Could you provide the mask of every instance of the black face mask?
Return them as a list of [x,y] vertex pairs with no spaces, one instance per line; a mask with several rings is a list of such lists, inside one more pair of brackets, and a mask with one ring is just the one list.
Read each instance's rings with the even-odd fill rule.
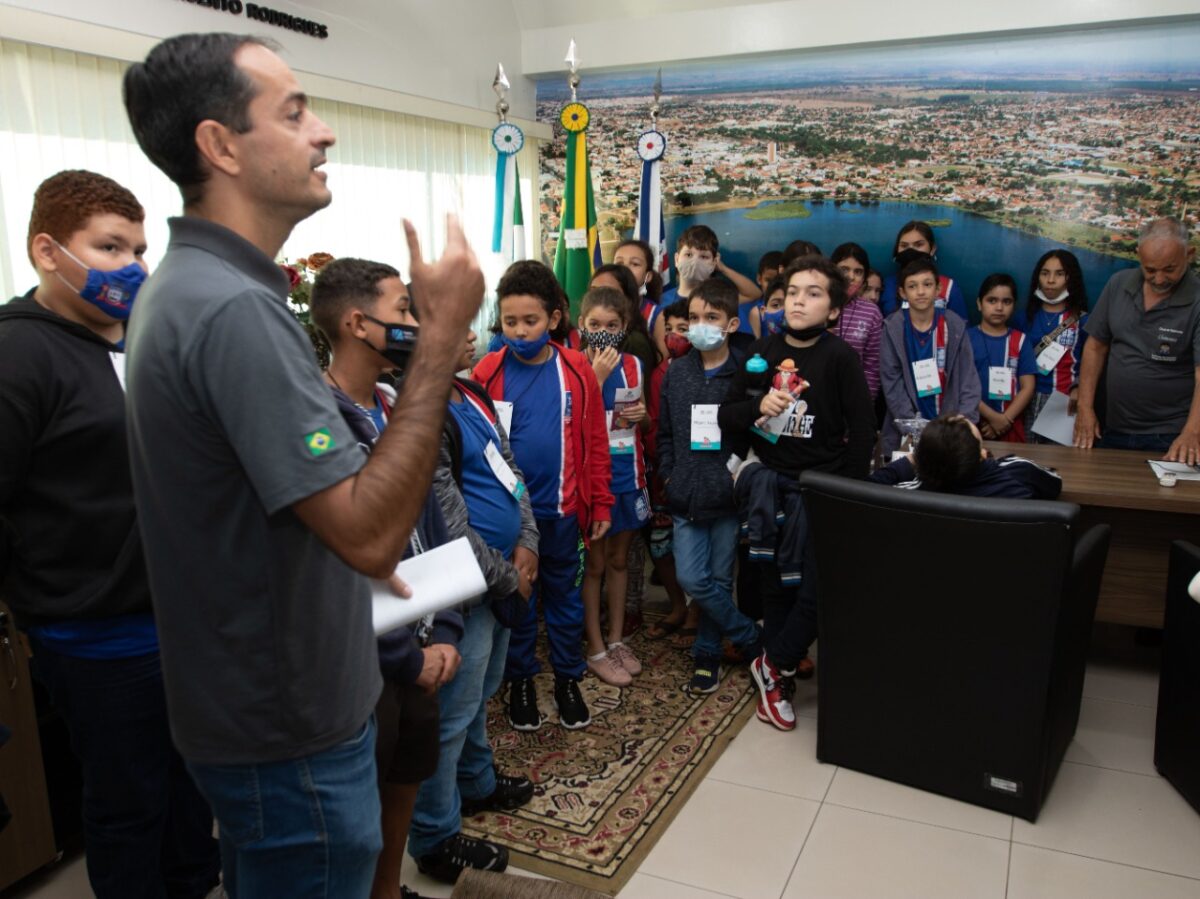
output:
[[827,329],[827,324],[820,324],[804,329],[796,329],[789,326],[784,326],[784,333],[791,338],[802,341],[807,341],[817,337]]
[[376,347],[363,337],[363,342],[385,358],[399,371],[403,371],[407,366],[415,349],[419,334],[419,327],[410,325],[384,322],[364,313],[364,317],[385,328],[385,344],[383,348]]

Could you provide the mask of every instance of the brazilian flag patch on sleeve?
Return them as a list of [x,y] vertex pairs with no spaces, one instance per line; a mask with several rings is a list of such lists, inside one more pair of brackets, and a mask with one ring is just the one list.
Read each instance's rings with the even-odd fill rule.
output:
[[304,441],[312,457],[318,457],[335,448],[335,441],[332,434],[328,428],[321,428],[305,436]]

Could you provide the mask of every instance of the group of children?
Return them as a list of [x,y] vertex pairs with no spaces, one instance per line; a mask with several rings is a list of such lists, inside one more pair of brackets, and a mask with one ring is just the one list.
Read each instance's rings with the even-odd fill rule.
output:
[[762,256],[754,282],[723,265],[716,233],[695,225],[679,236],[675,257],[679,284],[664,293],[651,248],[636,239],[619,245],[612,264],[597,269],[572,323],[565,294],[547,267],[532,261],[514,263],[499,283],[497,324],[490,350],[471,372],[496,406],[530,495],[540,537],[541,573],[525,618],[513,628],[506,671],[512,727],[535,731],[543,722],[533,678],[540,669],[534,653],[538,605],[543,611],[555,680],[553,695],[563,727],[578,729],[591,721],[577,683],[586,671],[614,686],[627,687],[643,669],[625,640],[627,599],[636,591],[647,550],[673,605],[649,637],[695,626],[693,676],[684,689],[701,694],[717,689],[722,661],[748,663],[761,692],[757,716],[784,730],[794,727],[793,682],[814,672],[807,653],[816,635],[816,591],[797,476],[807,469],[867,478],[878,440],[887,458],[901,445],[896,419],[936,421],[924,458],[906,457],[877,472],[876,480],[895,484],[928,488],[1010,495],[1047,495],[1042,472],[1017,484],[1010,476],[1014,465],[984,465],[983,439],[1036,440],[1027,426],[1054,390],[1068,393],[1075,382],[1087,304],[1077,260],[1065,250],[1047,252],[1035,268],[1025,315],[1016,316],[1017,284],[1009,274],[990,275],[978,291],[981,324],[970,328],[958,283],[938,271],[934,233],[924,222],[908,222],[896,237],[897,275],[881,278],[861,245],[844,243],[826,258],[806,240]]
[[[934,232],[925,222],[913,221],[901,227],[892,250],[898,273],[885,279],[871,267],[866,251],[855,243],[840,244],[829,256],[846,280],[851,298],[831,325],[831,330],[852,346],[859,355],[884,433],[884,455],[898,447],[900,435],[894,421],[960,413],[978,424],[983,438],[1016,442],[1045,442],[1032,430],[1034,421],[1054,392],[1065,394],[1074,407],[1089,302],[1079,262],[1071,252],[1057,248],[1042,255],[1033,268],[1024,308],[1018,311],[1019,291],[1013,276],[1000,272],[985,277],[976,298],[981,323],[968,328],[966,302],[956,281],[938,270]],[[743,316],[756,337],[781,329],[786,284],[776,275],[788,251],[766,253],[758,263],[762,299]],[[820,253],[816,247],[801,241],[805,252]]]
[[[551,270],[537,261],[517,262],[500,278],[495,346],[478,360],[469,334],[450,396],[432,485],[410,539],[411,555],[465,536],[484,574],[488,591],[476,602],[380,637],[378,662],[388,684],[377,707],[376,759],[384,827],[373,896],[396,896],[405,846],[428,875],[452,884],[465,867],[504,870],[505,847],[461,833],[463,815],[520,807],[535,793],[529,778],[497,771],[487,732],[487,702],[507,679],[509,721],[516,730],[537,731],[544,723],[536,685],[538,609],[544,616],[558,720],[568,730],[591,724],[579,681],[589,672],[616,688],[630,685],[643,666],[627,643],[626,609],[648,553],[673,606],[648,637],[694,628],[692,676],[683,689],[701,696],[719,688],[721,663],[747,664],[759,691],[758,718],[786,731],[794,727],[793,682],[814,674],[808,651],[817,635],[816,573],[797,476],[808,469],[868,478],[879,425],[874,399],[883,391],[891,419],[920,416],[932,420],[916,450],[870,475],[881,483],[986,496],[1053,496],[1058,478],[1022,459],[987,460],[983,438],[1015,439],[1052,391],[1071,392],[1087,306],[1077,261],[1063,250],[1045,254],[1034,270],[1024,332],[1012,326],[1017,288],[1009,275],[990,275],[979,291],[982,324],[970,330],[952,309],[954,289],[925,250],[909,245],[895,285],[900,308],[884,319],[879,307],[887,289],[858,245],[843,244],[828,259],[803,240],[763,257],[755,283],[724,267],[713,231],[700,225],[683,232],[676,257],[680,284],[664,294],[650,247],[637,240],[619,246],[615,263],[597,269],[572,323],[566,296]],[[7,451],[16,477],[44,487],[9,497],[6,514],[47,543],[58,524],[38,496],[61,489],[62,467],[29,468],[25,420],[60,383],[102,391],[101,403],[55,414],[85,416],[84,434],[105,434],[104,470],[126,471],[123,328],[145,273],[141,206],[122,186],[90,172],[63,172],[39,187],[29,234],[40,286],[0,312],[0,339],[29,353],[8,366]],[[347,257],[326,264],[312,286],[311,313],[333,350],[326,384],[363,453],[374,451],[398,398],[383,376],[404,374],[420,337],[419,302],[392,266]],[[83,648],[118,666],[158,657],[147,587],[138,581],[120,606],[98,605],[99,620],[32,625],[36,664],[47,667]],[[207,806],[187,780],[196,815],[190,841],[207,860],[200,879],[214,883],[218,864]],[[130,485],[108,480],[127,527],[135,527]],[[126,531],[111,546],[73,535],[70,550],[118,554]],[[90,782],[110,776],[110,753],[84,759]],[[165,707],[153,676],[146,689],[157,692],[157,731],[165,734]],[[91,470],[72,482],[89,494],[96,486]],[[83,361],[43,372],[47,358]]]

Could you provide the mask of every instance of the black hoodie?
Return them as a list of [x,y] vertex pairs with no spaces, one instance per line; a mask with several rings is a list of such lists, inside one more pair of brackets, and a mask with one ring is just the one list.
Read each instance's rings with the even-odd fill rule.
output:
[[117,348],[85,327],[69,321],[37,304],[31,292],[0,307],[0,595],[10,604],[22,629],[64,620],[93,619],[150,611],[150,593],[135,513],[127,443],[124,393],[113,361]]

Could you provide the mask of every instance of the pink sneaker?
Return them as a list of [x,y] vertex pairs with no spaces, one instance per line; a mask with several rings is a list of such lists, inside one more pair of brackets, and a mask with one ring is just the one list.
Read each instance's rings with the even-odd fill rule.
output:
[[630,675],[635,676],[640,674],[643,669],[642,665],[625,643],[621,642],[609,644],[608,651],[609,656],[615,659]]
[[597,677],[606,683],[619,687],[629,686],[632,682],[632,676],[610,652],[606,652],[597,656],[588,658],[586,662],[587,668]]

